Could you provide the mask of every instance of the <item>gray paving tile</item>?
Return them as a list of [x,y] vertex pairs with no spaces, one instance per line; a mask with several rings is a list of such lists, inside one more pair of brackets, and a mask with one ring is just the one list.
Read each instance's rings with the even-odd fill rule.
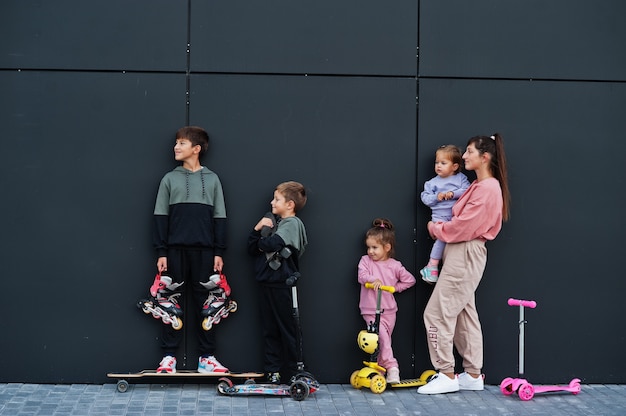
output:
[[415,388],[389,390],[379,395],[365,389],[357,390],[348,385],[322,385],[319,390],[300,403],[287,397],[270,397],[246,396],[238,397],[220,396],[213,385],[179,384],[175,385],[141,384],[132,385],[126,393],[118,393],[114,384],[96,385],[47,385],[8,383],[0,385],[0,415],[22,416],[31,415],[71,416],[102,416],[106,415],[145,416],[229,416],[233,415],[270,416],[317,416],[326,415],[349,416],[384,416],[391,415],[406,416],[444,414],[468,416],[488,415],[507,416],[557,416],[586,415],[621,416],[626,415],[626,385],[584,385],[580,394],[561,393],[537,394],[531,401],[522,401],[516,395],[504,396],[497,386],[487,386],[484,392],[465,391],[453,394],[428,396],[419,395]]

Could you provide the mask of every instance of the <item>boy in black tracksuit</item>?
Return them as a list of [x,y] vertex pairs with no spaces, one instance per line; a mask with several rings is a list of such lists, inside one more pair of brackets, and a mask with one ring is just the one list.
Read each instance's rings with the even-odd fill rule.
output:
[[[153,243],[158,257],[157,268],[160,273],[171,278],[175,288],[175,293],[164,301],[178,309],[182,309],[186,293],[192,295],[189,304],[195,310],[183,311],[184,315],[195,312],[199,318],[209,291],[199,282],[207,282],[210,275],[222,271],[223,265],[222,257],[226,247],[226,212],[222,187],[218,175],[200,164],[200,156],[208,150],[209,137],[205,130],[199,127],[187,126],[178,130],[174,150],[175,159],[182,164],[165,175],[160,183],[155,205]],[[198,372],[225,372],[229,371],[214,357],[215,347],[215,330],[204,331],[199,324],[195,330],[198,336],[200,355],[198,365]],[[165,325],[160,344],[164,353],[157,372],[176,373],[176,352],[182,340],[183,332],[175,330],[170,325]]]
[[260,285],[260,304],[264,341],[264,370],[267,375],[267,381],[276,384],[280,383],[280,370],[287,370],[290,378],[295,372],[298,360],[297,327],[293,314],[292,291],[294,273],[298,272],[298,260],[303,253],[307,244],[306,228],[296,214],[306,203],[306,191],[301,183],[290,181],[279,184],[274,192],[274,197],[271,202],[272,214],[261,218],[249,235],[248,242],[248,251],[255,258],[255,276]]

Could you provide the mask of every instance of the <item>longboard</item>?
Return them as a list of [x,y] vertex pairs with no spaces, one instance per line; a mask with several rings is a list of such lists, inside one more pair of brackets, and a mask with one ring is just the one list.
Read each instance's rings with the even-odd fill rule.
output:
[[160,373],[155,370],[144,370],[134,373],[108,373],[106,377],[118,379],[117,385],[117,389],[120,393],[127,392],[129,385],[127,379],[152,378],[185,378],[196,377],[207,378],[214,377],[237,378],[242,378],[248,380],[253,380],[264,376],[264,374],[255,372],[229,373],[218,372],[206,373],[201,373],[194,370],[177,370],[176,373]]

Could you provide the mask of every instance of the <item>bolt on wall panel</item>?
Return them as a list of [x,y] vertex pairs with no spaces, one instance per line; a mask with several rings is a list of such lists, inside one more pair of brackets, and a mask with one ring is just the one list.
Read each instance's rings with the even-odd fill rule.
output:
[[211,2],[191,0],[191,67],[193,71],[208,72],[355,74],[388,75],[416,75],[417,19],[417,2],[413,0],[396,0],[382,4],[372,0],[324,0],[313,2],[296,2],[288,0]]
[[42,1],[34,0],[3,0],[0,6],[0,68],[122,70],[184,71],[187,63],[187,2],[162,0],[97,0],[93,1],[69,0]]
[[626,27],[623,23],[623,18],[626,13],[626,2],[619,0],[591,1],[587,0],[519,1],[481,0],[468,2],[464,0],[420,0],[419,73],[421,77],[462,77],[495,78],[612,80],[626,80],[626,50],[622,42],[626,37]]

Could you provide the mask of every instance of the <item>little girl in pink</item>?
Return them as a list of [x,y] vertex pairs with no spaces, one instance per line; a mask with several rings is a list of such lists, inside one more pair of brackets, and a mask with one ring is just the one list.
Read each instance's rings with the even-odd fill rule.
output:
[[[377,290],[381,285],[393,286],[396,292],[401,292],[413,286],[416,282],[415,278],[398,260],[394,259],[395,234],[392,223],[388,219],[379,218],[374,220],[372,228],[367,231],[365,240],[368,253],[361,258],[358,267],[358,281],[361,285],[360,300],[359,307],[363,318],[367,324],[374,321],[376,308]],[[397,304],[392,293],[382,291],[378,347],[379,345],[378,364],[387,370],[387,383],[392,384],[399,383],[400,379],[398,363],[393,354],[391,338],[396,320]],[[365,283],[373,284],[374,290],[365,288]]]

